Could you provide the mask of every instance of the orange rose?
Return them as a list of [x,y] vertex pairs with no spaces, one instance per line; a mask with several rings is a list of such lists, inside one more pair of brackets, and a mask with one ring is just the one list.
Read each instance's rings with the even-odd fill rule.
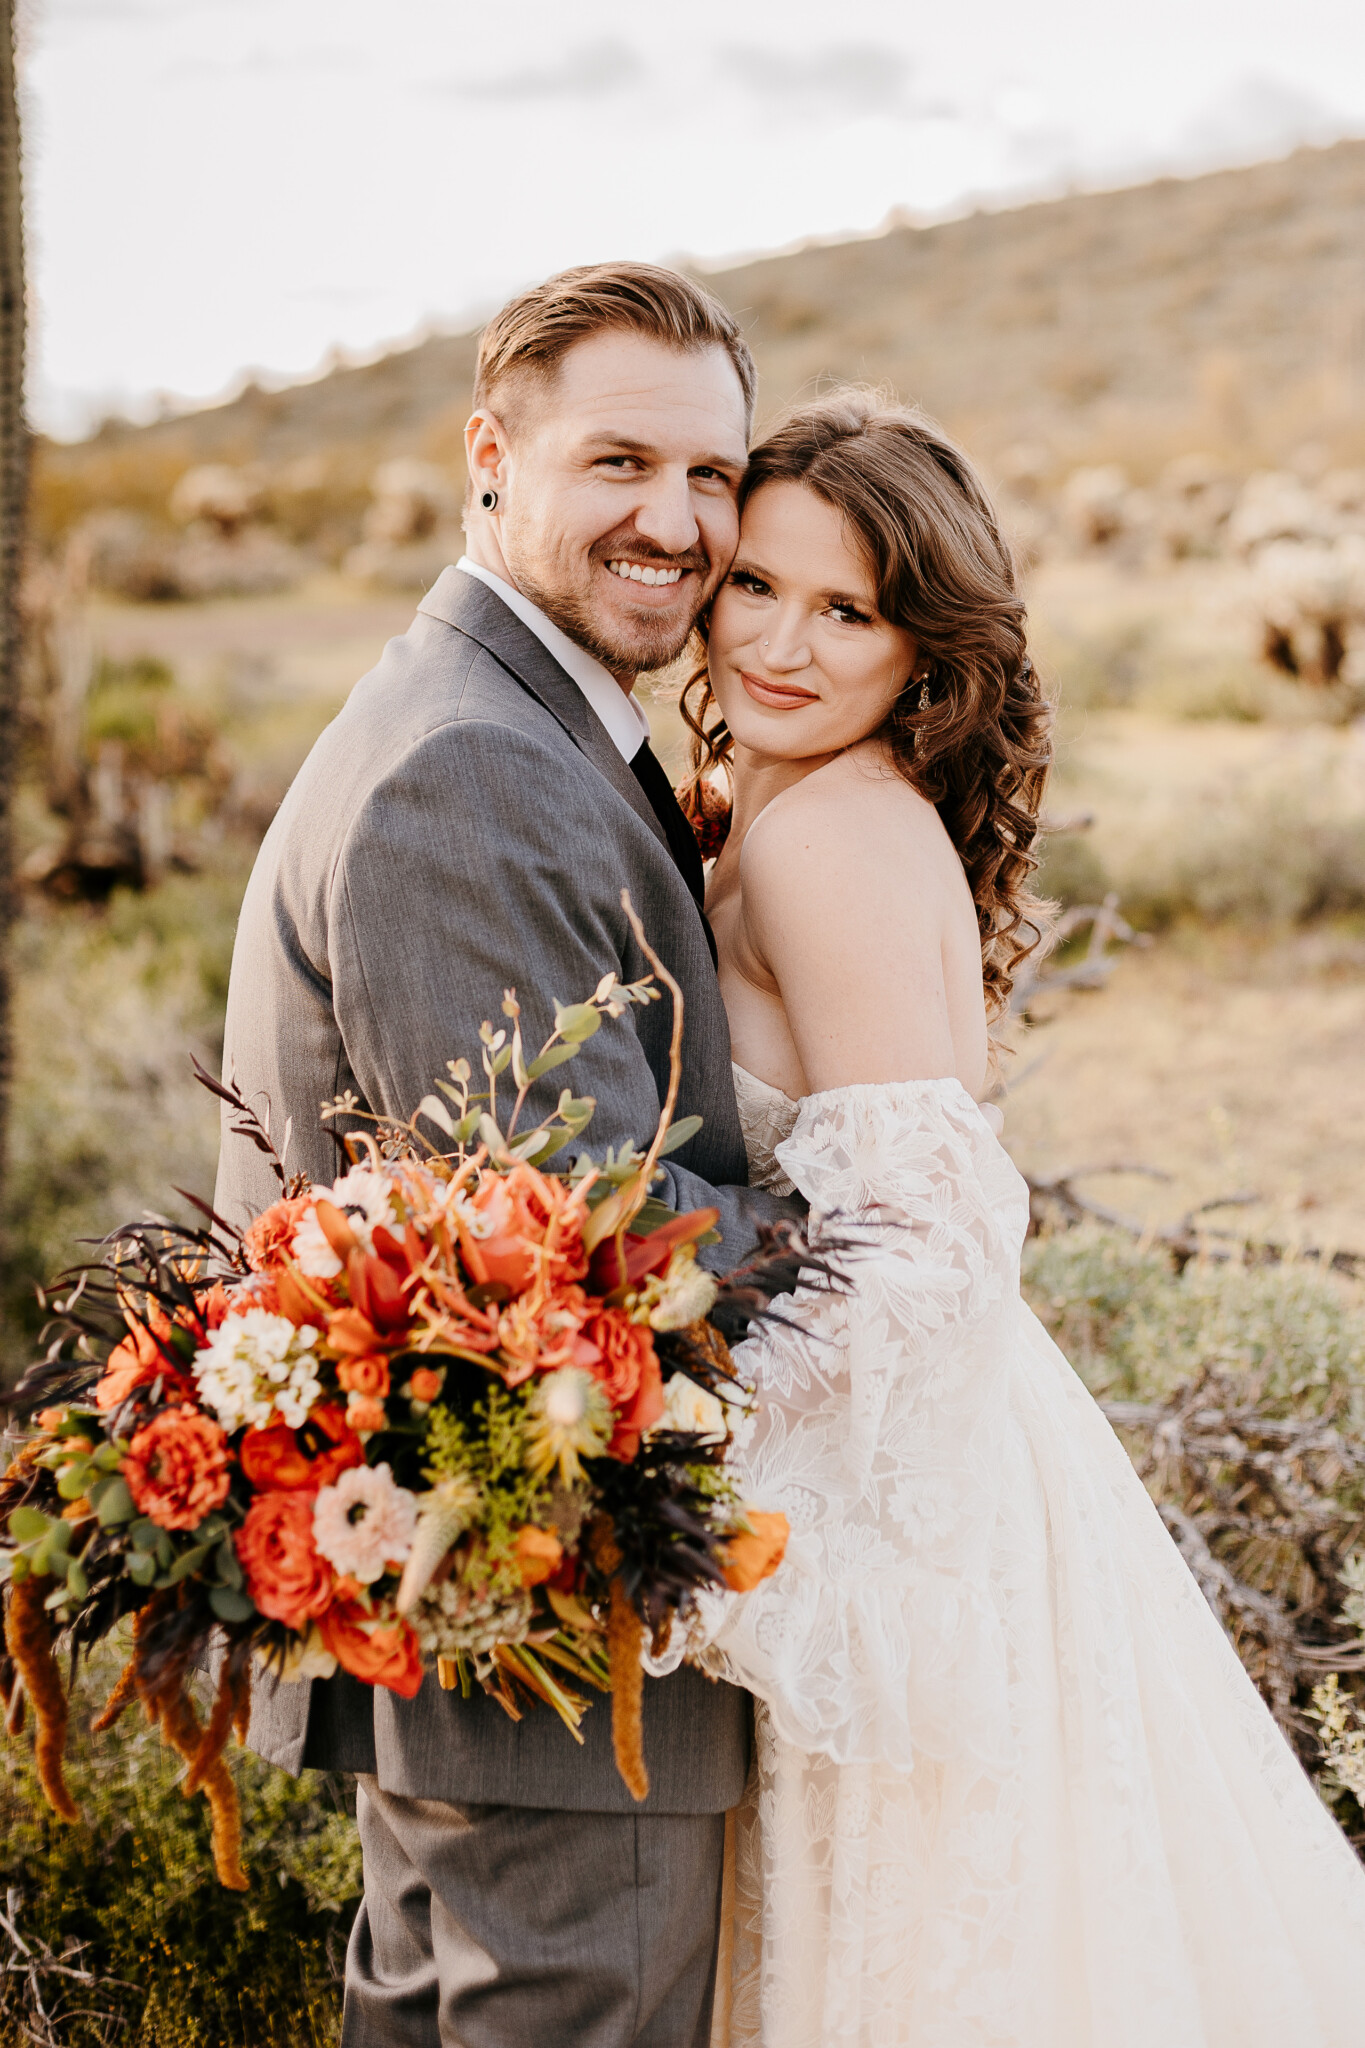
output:
[[220,1426],[203,1413],[186,1407],[166,1408],[134,1435],[121,1469],[138,1510],[159,1526],[169,1530],[192,1530],[227,1498],[230,1482],[227,1436]]
[[632,1323],[620,1309],[607,1309],[589,1317],[583,1327],[583,1337],[598,1349],[599,1357],[589,1368],[600,1379],[613,1406],[619,1410],[636,1395],[647,1360],[654,1356],[653,1338],[648,1326]]
[[[237,1452],[243,1474],[258,1491],[307,1489],[315,1493],[321,1486],[333,1483],[340,1472],[363,1462],[363,1449],[338,1404],[321,1404],[313,1408],[303,1428],[297,1431],[278,1421],[246,1431]],[[312,1448],[320,1436],[325,1448]]]
[[262,1271],[285,1264],[290,1258],[293,1240],[298,1224],[311,1202],[311,1196],[304,1195],[278,1200],[249,1226],[243,1240],[248,1261],[255,1270]]
[[194,1398],[193,1382],[168,1349],[172,1325],[160,1308],[153,1308],[145,1325],[128,1310],[124,1315],[131,1334],[111,1352],[102,1376],[95,1389],[95,1403],[104,1413],[117,1407],[139,1387],[152,1385],[159,1377],[164,1381],[164,1397],[170,1404]]
[[726,1547],[727,1561],[723,1568],[723,1575],[730,1589],[741,1593],[750,1591],[777,1570],[782,1561],[789,1536],[789,1525],[785,1514],[749,1508],[744,1511],[750,1528],[736,1532]]
[[651,1344],[641,1367],[639,1384],[634,1397],[617,1411],[615,1430],[607,1451],[609,1455],[623,1462],[629,1462],[638,1454],[641,1435],[655,1424],[664,1413],[666,1405],[659,1362]]
[[347,1673],[366,1684],[383,1686],[405,1698],[412,1699],[421,1687],[423,1675],[417,1638],[406,1622],[382,1623],[368,1613],[362,1604],[354,1602],[334,1604],[318,1623],[326,1647]]
[[468,1208],[480,1219],[482,1235],[464,1229],[457,1211],[454,1216],[465,1264],[477,1284],[493,1282],[507,1286],[514,1295],[521,1293],[540,1272],[551,1285],[582,1278],[587,1266],[581,1241],[582,1205],[561,1182],[548,1178],[523,1161],[504,1175],[488,1176],[468,1198]]
[[351,1430],[362,1436],[372,1434],[384,1428],[387,1423],[387,1414],[383,1403],[377,1399],[354,1393],[350,1399],[346,1413],[346,1421]]
[[531,1525],[525,1525],[517,1533],[516,1554],[522,1585],[528,1588],[543,1583],[554,1575],[563,1561],[563,1545],[553,1533]]
[[313,1498],[309,1492],[276,1490],[258,1495],[249,1508],[235,1545],[251,1598],[260,1612],[294,1629],[303,1629],[308,1622],[324,1614],[335,1594],[333,1569],[317,1552],[313,1538]]
[[337,1380],[344,1391],[382,1400],[390,1393],[390,1370],[388,1362],[382,1355],[366,1354],[358,1357],[341,1359],[337,1367]]

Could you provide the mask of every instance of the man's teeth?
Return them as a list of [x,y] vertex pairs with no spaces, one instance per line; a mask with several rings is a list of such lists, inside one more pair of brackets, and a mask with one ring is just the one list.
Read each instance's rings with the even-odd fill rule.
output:
[[606,564],[612,573],[625,580],[631,580],[648,585],[671,585],[679,581],[682,574],[681,568],[657,568],[613,559]]

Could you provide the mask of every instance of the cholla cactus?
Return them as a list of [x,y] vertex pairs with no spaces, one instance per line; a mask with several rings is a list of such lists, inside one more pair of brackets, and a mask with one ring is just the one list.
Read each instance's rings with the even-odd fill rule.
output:
[[1325,1768],[1322,1775],[1328,1786],[1346,1792],[1365,1810],[1365,1721],[1356,1700],[1340,1691],[1337,1673],[1332,1673],[1324,1682],[1314,1687],[1310,1715],[1320,1726],[1320,1742]]

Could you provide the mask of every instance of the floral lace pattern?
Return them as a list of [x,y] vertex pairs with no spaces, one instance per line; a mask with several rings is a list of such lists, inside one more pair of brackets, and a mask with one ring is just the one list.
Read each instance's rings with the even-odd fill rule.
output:
[[816,1211],[860,1218],[863,1247],[843,1297],[801,1292],[788,1312],[796,1327],[770,1329],[735,1354],[764,1402],[746,1452],[752,1494],[787,1512],[793,1534],[781,1572],[726,1612],[710,1657],[759,1698],[756,1773],[738,1823],[732,1970],[715,2047],[722,2048],[1273,2048],[1347,2048],[1365,2029],[1365,1876],[1254,1691],[1104,1418],[1019,1296],[1018,1257],[1027,1217],[1026,1189],[978,1108],[955,1082],[843,1088],[806,1099],[776,1157]]

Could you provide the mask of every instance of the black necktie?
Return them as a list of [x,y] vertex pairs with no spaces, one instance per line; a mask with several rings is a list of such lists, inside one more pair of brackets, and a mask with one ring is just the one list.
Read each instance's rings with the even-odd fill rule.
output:
[[705,880],[701,857],[693,831],[681,809],[665,771],[647,740],[631,759],[630,766],[663,830],[673,858],[698,907],[714,962],[716,958],[715,942],[704,914]]

